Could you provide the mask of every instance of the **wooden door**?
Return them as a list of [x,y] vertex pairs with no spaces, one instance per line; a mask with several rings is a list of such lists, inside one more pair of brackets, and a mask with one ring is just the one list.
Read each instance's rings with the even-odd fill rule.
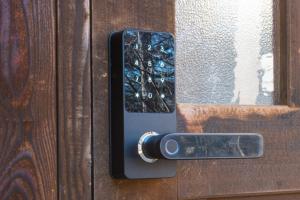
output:
[[115,1],[93,2],[92,48],[93,72],[93,96],[94,100],[93,123],[94,155],[94,195],[95,199],[208,199],[212,198],[229,199],[300,199],[300,194],[296,195],[300,186],[300,182],[298,178],[300,170],[298,166],[300,162],[297,141],[299,140],[298,127],[300,123],[300,113],[298,108],[300,95],[299,90],[300,85],[296,75],[300,73],[299,58],[299,40],[297,35],[300,31],[299,26],[300,3],[296,0],[292,1],[280,2],[280,9],[281,15],[276,23],[280,28],[279,40],[281,47],[281,52],[287,50],[281,54],[281,69],[280,74],[281,86],[281,101],[286,105],[278,106],[211,106],[196,104],[178,104],[177,109],[178,132],[259,132],[265,137],[265,158],[254,160],[225,160],[179,161],[177,167],[177,177],[169,179],[134,181],[128,180],[114,180],[109,177],[108,172],[107,107],[103,100],[107,101],[107,67],[107,50],[103,51],[106,47],[107,34],[112,30],[118,30],[128,27],[134,27],[173,32],[175,20],[174,1]]
[[221,160],[179,161],[177,167],[177,176],[173,178],[146,180],[115,180],[109,176],[108,107],[108,56],[107,41],[109,32],[129,27],[161,31],[175,32],[175,0],[169,0],[46,0],[0,0],[0,161],[0,199],[93,199],[97,200],[124,199],[210,199],[220,200],[300,199],[300,150],[299,146],[300,104],[300,27],[300,2],[296,0],[279,1],[278,15],[274,24],[278,30],[276,43],[277,47],[275,60],[280,67],[276,74],[279,105],[269,106],[243,106],[184,104],[177,104],[177,129],[181,132],[259,132],[265,137],[265,154],[262,159],[248,160]]

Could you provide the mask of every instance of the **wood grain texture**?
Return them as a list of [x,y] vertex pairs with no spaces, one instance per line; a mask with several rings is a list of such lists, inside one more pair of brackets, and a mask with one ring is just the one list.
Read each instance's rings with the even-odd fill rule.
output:
[[299,79],[300,71],[300,39],[299,35],[300,35],[300,0],[287,0],[287,17],[286,21],[287,25],[287,45],[288,67],[287,72],[288,86],[287,90],[288,100],[288,104],[291,106],[300,106],[300,77]]
[[256,194],[266,194],[270,192],[291,192],[300,191],[300,179],[296,178],[300,173],[300,137],[299,133],[300,123],[300,110],[290,108],[286,106],[258,107],[260,106],[205,106],[185,104],[180,104],[178,107],[178,131],[187,132],[205,132],[209,133],[232,132],[254,132],[261,133],[264,138],[265,153],[263,158],[259,159],[233,160],[211,160],[189,161],[179,162],[177,170],[178,174],[178,191],[180,199],[192,199],[219,196],[243,195]]
[[55,10],[53,1],[43,0],[20,0],[16,1],[6,0],[1,0],[0,3],[0,199],[4,199],[16,200],[21,199],[46,200],[53,200],[57,199],[57,177],[56,128],[56,80],[55,57]]
[[[299,56],[300,52],[298,43],[300,3],[295,0],[287,0],[287,14],[283,10],[279,21],[284,25],[283,14],[290,16],[287,21],[288,25],[287,40],[287,71],[283,66],[279,69],[288,72],[283,79],[281,71],[275,76],[288,83],[278,83],[277,88],[288,91],[286,95],[282,90],[279,95],[282,103],[286,102],[293,107],[281,106],[272,106],[268,107],[258,106],[206,106],[186,104],[179,104],[177,116],[178,124],[178,131],[187,132],[259,132],[265,137],[265,155],[263,159],[241,160],[216,160],[194,161],[178,161],[177,177],[172,179],[132,181],[128,180],[114,180],[109,176],[108,163],[109,152],[108,147],[108,78],[107,39],[110,32],[128,27],[132,27],[162,31],[174,32],[174,1],[126,0],[106,0],[100,1],[92,0],[92,53],[93,117],[94,185],[94,196],[96,200],[103,199],[201,199],[221,197],[228,199],[297,199],[299,195],[295,194],[278,194],[282,193],[294,193],[300,191],[300,179],[296,178],[300,175],[300,136],[298,132],[300,117],[300,110],[296,107],[300,99],[299,68]],[[279,36],[279,46],[285,46],[285,34]],[[285,57],[277,62],[285,64]],[[229,197],[231,196],[246,196],[244,197]],[[255,197],[248,197],[255,194]],[[284,86],[288,84],[288,89]]]
[[287,30],[286,16],[287,12],[286,5],[286,0],[273,0],[273,38],[273,42],[274,50],[273,48],[274,60],[274,92],[273,96],[275,105],[287,105]]
[[209,200],[299,200],[300,198],[300,194],[275,194],[271,195],[257,196],[239,197],[234,197],[222,198],[206,199]]
[[134,200],[135,199],[156,199],[173,200],[177,198],[177,191],[176,178],[166,179],[136,181],[124,180],[114,180],[109,176],[108,119],[108,51],[107,53],[108,36],[110,32],[123,29],[129,27],[153,30],[174,32],[174,0],[101,0],[103,1],[93,0],[92,5],[92,63],[93,86],[93,129],[94,151],[94,196],[95,200],[126,199]]
[[91,85],[90,62],[90,9],[89,0],[58,0],[58,49],[58,115],[59,139],[59,163],[58,167],[59,173],[59,199],[75,199],[86,200],[91,199],[92,194],[91,171]]

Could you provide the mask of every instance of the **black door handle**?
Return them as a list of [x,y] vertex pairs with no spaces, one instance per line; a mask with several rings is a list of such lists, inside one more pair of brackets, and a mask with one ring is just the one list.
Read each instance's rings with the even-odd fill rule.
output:
[[263,156],[263,138],[260,134],[254,133],[201,133],[197,134],[191,133],[182,133],[160,134],[153,132],[147,132],[142,135],[138,143],[138,153],[143,160],[147,162],[152,163],[159,159],[180,160],[216,159],[221,158],[244,158],[257,158]]

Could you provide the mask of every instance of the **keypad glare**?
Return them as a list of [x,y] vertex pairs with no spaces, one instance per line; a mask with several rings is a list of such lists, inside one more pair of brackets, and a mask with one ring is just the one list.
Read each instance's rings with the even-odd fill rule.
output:
[[128,112],[148,112],[169,113],[175,111],[175,60],[174,39],[171,34],[164,32],[151,32],[135,30],[126,30],[123,35],[124,45],[124,79],[125,107]]

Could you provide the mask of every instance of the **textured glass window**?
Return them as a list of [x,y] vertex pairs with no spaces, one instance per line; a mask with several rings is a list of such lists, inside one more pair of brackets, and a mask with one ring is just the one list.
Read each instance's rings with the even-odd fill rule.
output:
[[184,103],[223,104],[235,104],[252,105],[273,104],[273,94],[274,90],[273,75],[273,0],[176,0],[176,45],[177,51],[176,55],[177,77],[177,102]]

